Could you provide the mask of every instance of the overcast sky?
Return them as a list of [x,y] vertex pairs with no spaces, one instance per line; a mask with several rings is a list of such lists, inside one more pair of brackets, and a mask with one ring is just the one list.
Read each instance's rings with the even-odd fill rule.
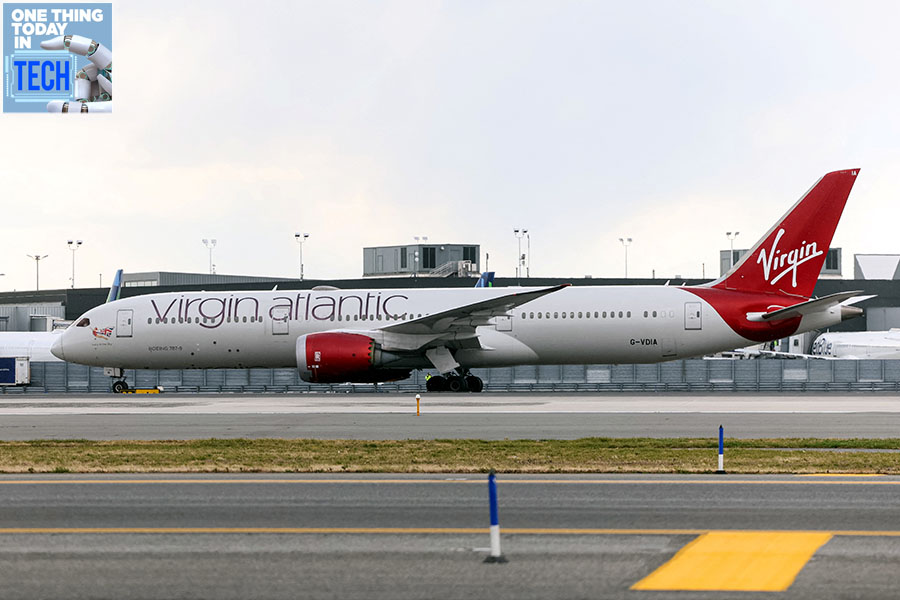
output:
[[614,277],[623,275],[623,249],[617,238],[630,235],[630,276],[693,277],[718,275],[718,250],[728,247],[725,231],[741,231],[735,247],[751,246],[797,198],[828,170],[862,168],[833,244],[844,248],[844,276],[852,276],[853,253],[900,253],[897,218],[900,165],[900,4],[893,2],[548,2],[432,1],[372,2],[318,0],[314,2],[117,2],[113,4],[114,115],[0,115],[1,290],[35,288],[35,267],[26,254],[49,254],[41,264],[41,289],[68,287],[72,261],[66,239],[84,239],[75,270],[78,287],[108,285],[114,269],[206,272],[208,257],[201,238],[217,238],[214,260],[219,273],[291,277],[299,273],[295,230],[310,233],[303,255],[307,278],[361,277],[363,246],[405,244],[424,234],[434,243],[478,243],[500,276],[515,273],[516,227],[531,230],[532,276]]

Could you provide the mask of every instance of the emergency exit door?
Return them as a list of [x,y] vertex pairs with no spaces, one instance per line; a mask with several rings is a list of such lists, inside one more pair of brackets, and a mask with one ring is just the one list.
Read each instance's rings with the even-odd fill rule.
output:
[[699,302],[687,302],[685,305],[685,312],[684,316],[685,330],[702,330],[702,304]]
[[128,337],[128,338],[132,337],[133,327],[133,310],[131,309],[117,310],[117,318],[116,337],[124,338]]

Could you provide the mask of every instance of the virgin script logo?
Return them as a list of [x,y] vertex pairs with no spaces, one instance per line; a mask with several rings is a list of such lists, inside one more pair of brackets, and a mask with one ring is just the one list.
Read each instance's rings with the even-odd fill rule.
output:
[[762,247],[757,260],[757,264],[762,264],[764,280],[773,285],[790,272],[792,276],[792,287],[797,287],[797,268],[802,264],[810,260],[823,255],[824,251],[818,250],[816,242],[807,243],[803,241],[800,247],[784,252],[777,248],[779,242],[786,231],[782,228],[777,233],[768,252]]

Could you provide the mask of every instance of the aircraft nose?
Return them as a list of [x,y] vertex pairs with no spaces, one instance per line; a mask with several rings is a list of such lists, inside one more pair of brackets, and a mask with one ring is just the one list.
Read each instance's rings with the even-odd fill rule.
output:
[[52,345],[50,350],[53,355],[61,360],[65,361],[65,356],[63,348],[63,340],[65,333],[59,335]]

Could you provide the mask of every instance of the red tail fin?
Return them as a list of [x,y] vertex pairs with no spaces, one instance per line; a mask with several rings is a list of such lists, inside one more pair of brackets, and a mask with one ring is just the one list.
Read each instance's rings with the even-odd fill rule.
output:
[[711,287],[752,292],[780,293],[810,297],[813,291],[842,212],[859,170],[853,169],[829,173],[820,179],[756,245],[724,276],[710,285]]

